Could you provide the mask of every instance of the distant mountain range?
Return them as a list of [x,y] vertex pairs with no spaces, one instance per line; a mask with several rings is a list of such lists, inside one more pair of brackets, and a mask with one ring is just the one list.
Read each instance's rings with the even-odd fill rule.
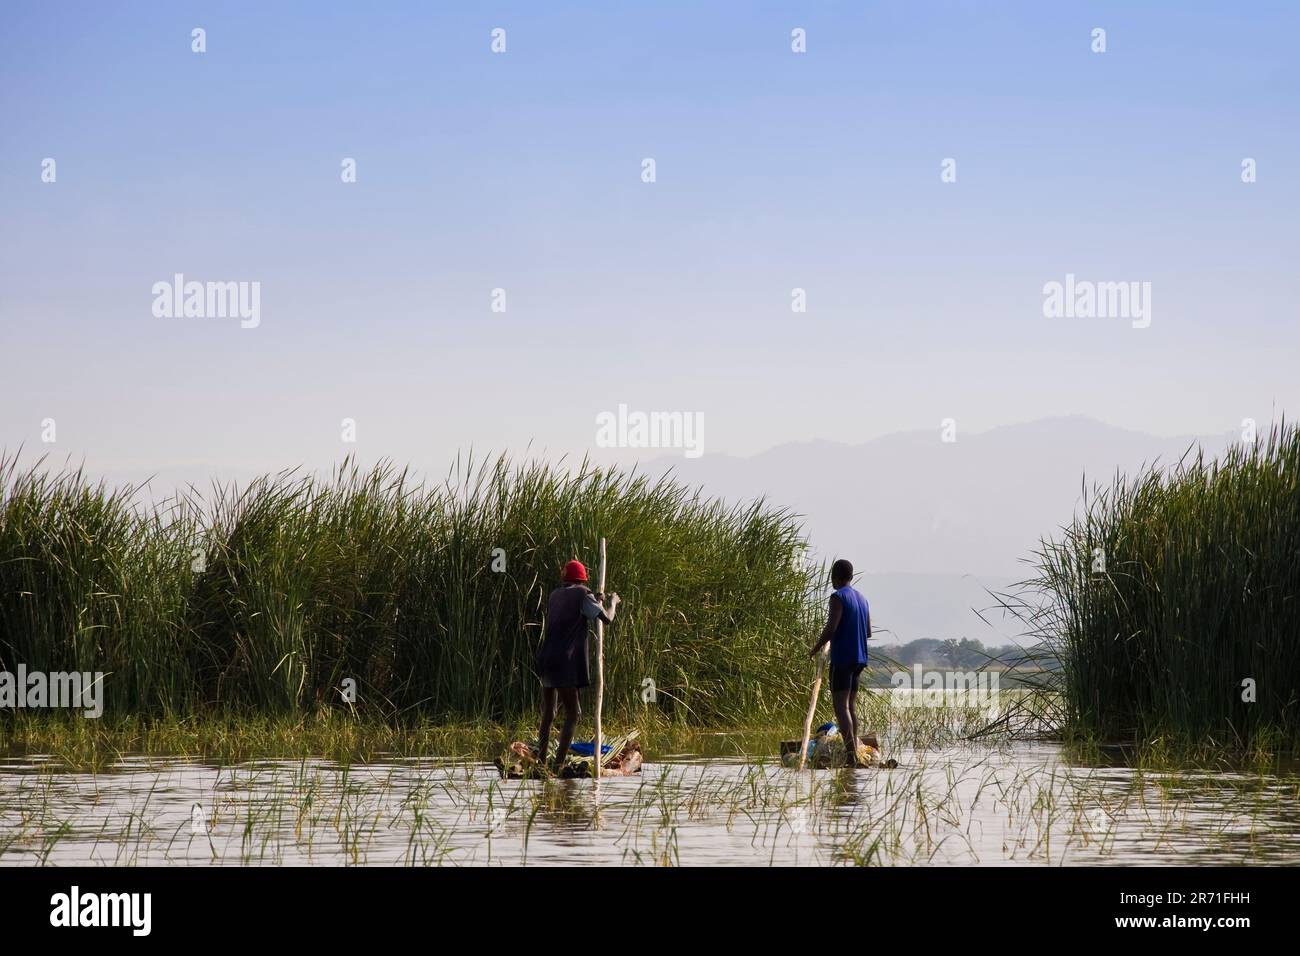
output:
[[1027,562],[1043,537],[1052,537],[1081,504],[1084,484],[1109,484],[1117,472],[1133,475],[1146,464],[1171,465],[1196,445],[1217,456],[1237,435],[1157,437],[1074,415],[1000,427],[981,433],[958,433],[953,443],[942,442],[940,429],[898,433],[856,445],[819,441],[785,444],[748,458],[709,453],[697,459],[659,458],[642,465],[649,475],[670,470],[678,479],[731,501],[764,497],[799,514],[819,558],[848,557],[861,573],[877,626],[890,628],[892,640],[969,637],[999,644],[1016,636],[1013,622],[991,629],[970,610],[993,604],[983,589],[1001,590],[1032,572]]

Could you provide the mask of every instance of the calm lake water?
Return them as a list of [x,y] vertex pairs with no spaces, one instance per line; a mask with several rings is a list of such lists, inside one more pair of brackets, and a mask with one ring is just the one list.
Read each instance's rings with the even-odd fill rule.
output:
[[408,759],[346,766],[324,761],[261,761],[235,765],[132,757],[96,774],[43,771],[41,758],[0,760],[0,864],[211,865],[337,864],[356,865],[564,865],[595,863],[636,865],[1019,864],[1300,864],[1300,778],[1253,773],[1141,772],[1128,768],[1070,766],[1055,745],[1021,743],[994,748],[963,746],[920,752],[898,751],[898,770],[796,771],[731,757],[660,756],[640,776],[592,781],[502,781],[491,764]]

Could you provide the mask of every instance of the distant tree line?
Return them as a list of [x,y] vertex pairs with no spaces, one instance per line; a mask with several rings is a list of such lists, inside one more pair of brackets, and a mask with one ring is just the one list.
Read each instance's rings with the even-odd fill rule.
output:
[[882,657],[909,669],[918,664],[928,670],[977,670],[982,669],[1003,671],[1012,668],[1025,672],[1055,668],[1057,662],[1045,660],[1041,646],[1026,648],[1014,644],[1000,645],[985,645],[981,641],[967,638],[949,639],[923,638],[900,644],[874,644],[871,650],[878,668],[885,663]]

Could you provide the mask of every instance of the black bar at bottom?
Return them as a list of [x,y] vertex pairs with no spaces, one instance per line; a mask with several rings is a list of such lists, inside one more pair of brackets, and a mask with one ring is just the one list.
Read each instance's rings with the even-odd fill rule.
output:
[[[594,919],[604,921],[610,944],[644,942],[661,932],[675,933],[688,925],[733,944],[748,937],[768,944],[787,933],[830,939],[837,930],[895,941],[955,940],[967,933],[1005,940],[1038,930],[1056,934],[1043,940],[1138,934],[1192,934],[1228,941],[1241,932],[1287,926],[1295,871],[1282,868],[1050,868],[744,869],[612,870],[599,868],[531,869],[475,868],[435,870],[368,868],[284,868],[0,869],[0,895],[6,944],[34,936],[114,937],[123,941],[214,942],[236,936],[257,942],[374,943],[377,932],[451,933],[446,943],[466,932],[502,942],[581,943]],[[849,899],[860,910],[855,926],[846,926]],[[539,925],[539,900],[547,905],[545,925]],[[119,923],[115,926],[85,926],[95,921]]]

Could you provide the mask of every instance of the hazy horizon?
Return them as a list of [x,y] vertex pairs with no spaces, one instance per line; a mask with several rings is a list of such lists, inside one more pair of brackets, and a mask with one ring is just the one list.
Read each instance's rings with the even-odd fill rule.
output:
[[[890,643],[924,637],[969,637],[1000,645],[1023,638],[1023,624],[996,611],[989,591],[1004,592],[1032,575],[1031,557],[1040,539],[1052,537],[1079,506],[1083,481],[1106,484],[1116,472],[1130,476],[1146,465],[1174,465],[1191,442],[1213,456],[1240,439],[1239,433],[1165,438],[1116,428],[1086,417],[1049,418],[962,436],[952,445],[933,441],[931,431],[904,432],[853,445],[818,442],[786,443],[752,456],[709,455],[693,460],[661,455],[640,462],[635,470],[652,477],[669,474],[676,480],[734,504],[764,497],[770,505],[798,515],[816,562],[849,556],[859,573],[858,585],[871,599],[878,641]],[[245,484],[257,474],[182,468],[156,470],[144,501],[159,501],[192,483],[203,498],[213,482]],[[135,484],[150,474],[90,472],[114,485]],[[440,484],[446,473],[416,471],[411,481]],[[326,476],[330,472],[301,469],[296,474]],[[47,459],[46,468],[59,469],[61,462]]]
[[[649,10],[507,3],[484,9],[392,4],[358,14],[299,3],[10,5],[0,12],[0,355],[0,449],[105,474],[190,482],[387,459],[437,480],[459,453],[666,467],[722,496],[763,494],[808,516],[819,553],[856,552],[869,574],[1011,575],[1019,555],[1072,509],[1085,468],[1131,467],[1192,437],[1214,442],[1300,407],[1296,209],[1300,207],[1300,67],[1292,49],[1300,11],[1283,2],[1227,11],[1194,5],[924,4],[664,4]],[[659,414],[672,448],[653,447],[633,419]],[[869,461],[844,452],[868,445],[889,453]],[[1000,434],[1033,438],[1002,449]]]
[[[619,406],[702,415],[705,453],[750,454],[793,440],[857,442],[955,419],[963,434],[1052,415],[1081,414],[1148,434],[1216,434],[1300,405],[1300,348],[1290,322],[1300,287],[1292,216],[1300,195],[1294,7],[1265,3],[1229,15],[1181,5],[910,4],[728,7],[669,4],[648,12],[503,4],[489,10],[390,5],[357,17],[301,4],[9,6],[0,15],[0,107],[8,127],[0,155],[0,343],[6,362],[0,446],[38,445],[46,418],[57,422],[56,450],[104,469],[209,462],[254,469],[387,457],[431,470],[458,449],[575,455],[593,450],[596,416]],[[1044,289],[1071,276],[1092,283],[1151,283],[1149,326],[1122,318],[1045,318]],[[154,284],[187,281],[261,283],[257,326],[236,319],[156,317]],[[341,441],[342,420],[355,421],[355,443]],[[205,52],[192,52],[193,29],[205,29]],[[793,52],[792,30],[804,30],[807,52]],[[1092,52],[1096,28],[1106,29],[1106,52]],[[505,52],[492,52],[493,30],[505,30]],[[1256,182],[1242,182],[1244,159],[1257,165]],[[644,159],[655,159],[655,182],[642,181]],[[56,181],[42,181],[44,160],[56,161]]]

